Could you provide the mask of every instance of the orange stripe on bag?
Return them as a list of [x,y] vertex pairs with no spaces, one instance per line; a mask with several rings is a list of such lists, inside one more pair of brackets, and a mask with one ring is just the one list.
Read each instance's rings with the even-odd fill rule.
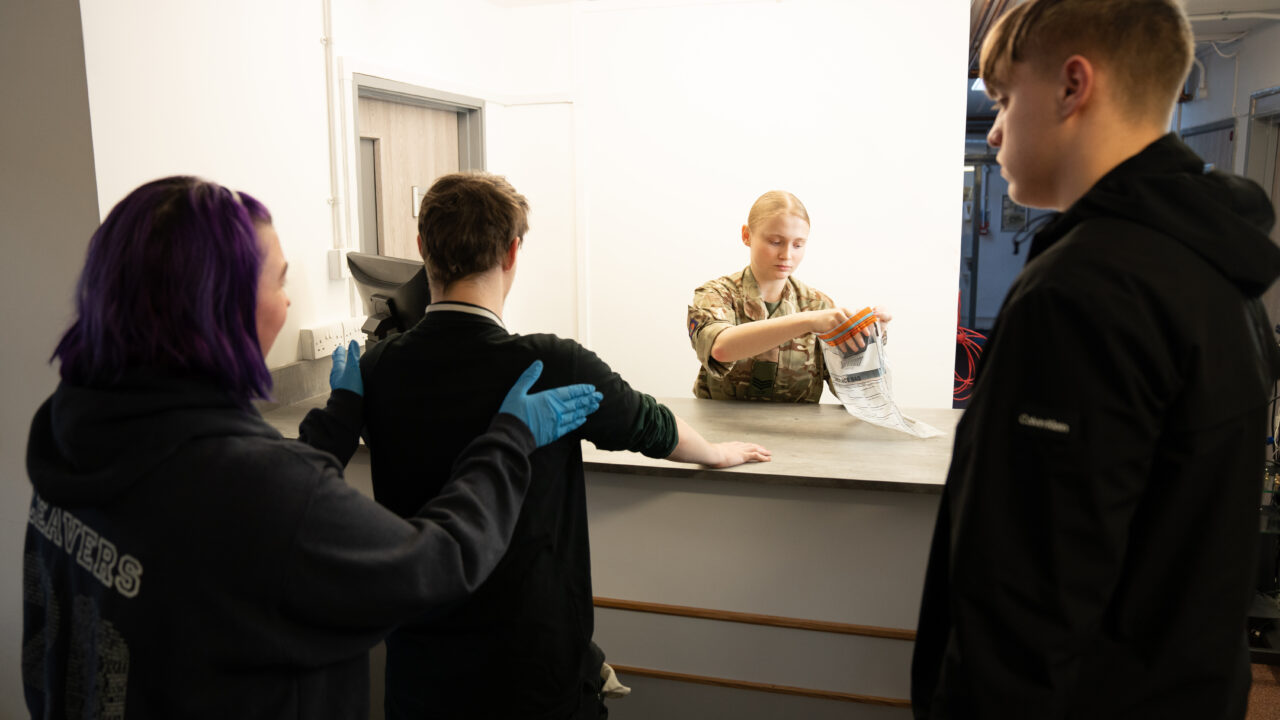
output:
[[829,345],[836,345],[842,342],[841,338],[850,333],[858,333],[872,326],[876,321],[876,317],[872,308],[865,308],[831,330],[819,335],[820,339]]

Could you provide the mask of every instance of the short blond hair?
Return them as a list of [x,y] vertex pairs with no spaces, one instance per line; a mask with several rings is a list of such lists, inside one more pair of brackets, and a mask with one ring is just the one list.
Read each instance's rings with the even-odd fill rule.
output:
[[802,219],[809,225],[809,216],[805,207],[797,197],[790,192],[774,190],[765,193],[756,200],[749,211],[747,225],[753,231],[757,228],[758,224],[768,218],[780,215],[793,215]]
[[1068,57],[1078,54],[1107,69],[1116,82],[1116,96],[1133,117],[1166,121],[1185,81],[1193,59],[1194,39],[1186,14],[1176,0],[1030,0],[1005,14],[984,40],[979,73],[992,93],[1009,83],[1013,63],[1027,61],[1039,72],[1055,74]]

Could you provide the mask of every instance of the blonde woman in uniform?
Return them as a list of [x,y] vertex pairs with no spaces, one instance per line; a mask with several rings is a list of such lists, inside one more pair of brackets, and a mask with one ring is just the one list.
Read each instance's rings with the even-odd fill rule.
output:
[[[769,191],[756,200],[741,231],[743,244],[750,249],[750,264],[741,271],[707,282],[696,290],[688,312],[688,332],[701,366],[693,389],[696,398],[816,403],[822,397],[823,381],[828,379],[817,335],[833,329],[851,317],[851,312],[838,306],[827,296],[793,277],[804,256],[810,228],[809,217],[803,203],[788,191]],[[853,334],[848,342],[857,350],[864,346],[863,334]],[[883,324],[890,320],[889,314],[876,310],[877,319]]]

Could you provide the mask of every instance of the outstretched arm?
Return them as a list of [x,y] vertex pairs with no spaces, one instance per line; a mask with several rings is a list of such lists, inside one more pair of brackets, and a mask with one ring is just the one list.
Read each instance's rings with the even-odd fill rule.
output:
[[679,438],[676,447],[666,459],[673,461],[695,463],[715,468],[728,468],[745,463],[768,462],[771,458],[771,452],[759,445],[751,443],[733,441],[717,443],[710,443],[691,426],[673,413]]

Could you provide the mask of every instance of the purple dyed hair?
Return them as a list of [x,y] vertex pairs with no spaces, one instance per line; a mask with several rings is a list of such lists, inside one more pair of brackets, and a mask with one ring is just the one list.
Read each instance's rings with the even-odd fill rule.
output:
[[256,319],[257,289],[262,259],[255,224],[272,222],[268,209],[254,198],[195,177],[174,176],[143,184],[118,203],[92,237],[76,293],[76,319],[52,355],[61,361],[60,373],[65,382],[87,386],[107,386],[119,380],[127,370],[143,367],[210,378],[240,402],[267,397],[272,384],[258,340]]

